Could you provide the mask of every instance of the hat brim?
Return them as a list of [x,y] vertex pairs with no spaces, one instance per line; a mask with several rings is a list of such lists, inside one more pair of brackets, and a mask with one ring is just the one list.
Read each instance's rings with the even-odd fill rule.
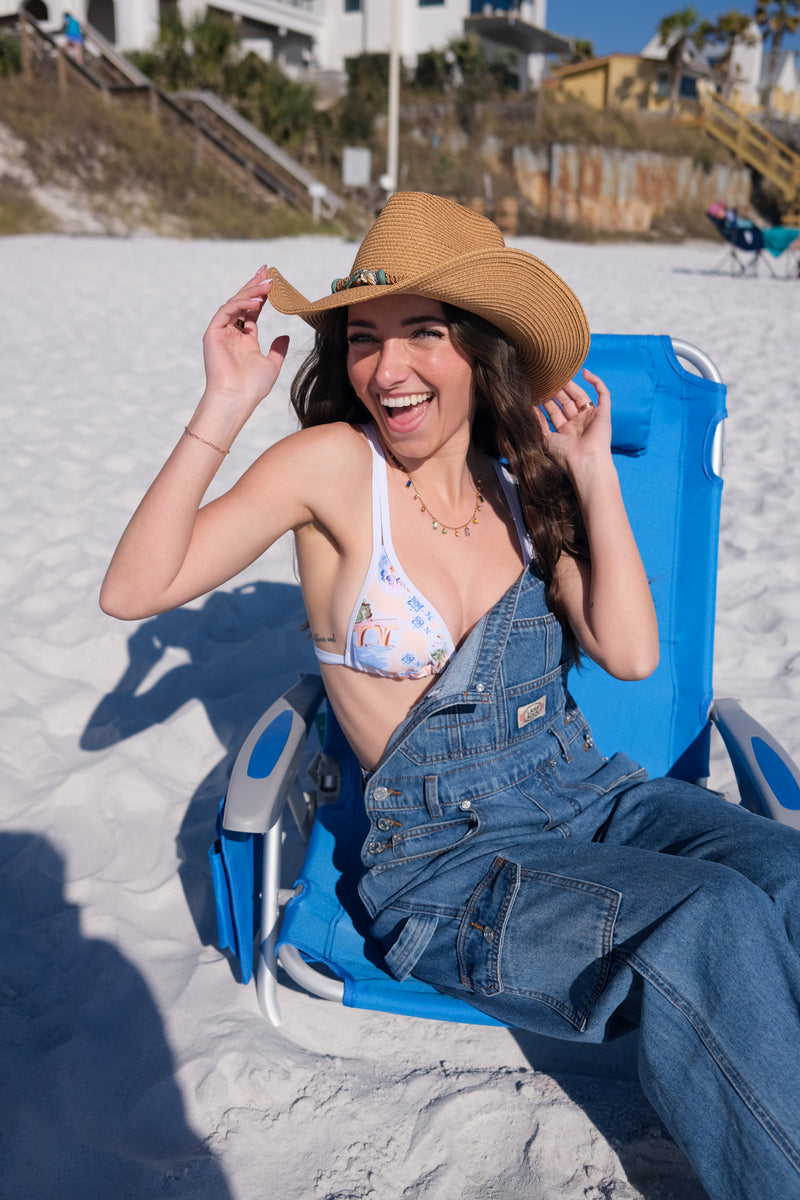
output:
[[393,283],[358,285],[311,302],[298,291],[273,267],[268,273],[274,282],[268,299],[283,314],[299,316],[314,327],[327,312],[395,294],[415,294],[467,310],[494,324],[515,343],[536,401],[549,397],[575,375],[589,351],[590,332],[582,306],[567,284],[543,262],[527,252],[510,246],[469,252],[417,276]]

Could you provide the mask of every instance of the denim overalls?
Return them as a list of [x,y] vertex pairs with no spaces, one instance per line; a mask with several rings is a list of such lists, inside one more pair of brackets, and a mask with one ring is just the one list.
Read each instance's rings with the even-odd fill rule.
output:
[[689,1156],[711,1198],[758,1200],[800,1195],[800,835],[690,784],[671,779],[653,780],[624,754],[603,758],[566,686],[570,660],[558,622],[546,605],[544,586],[533,563],[476,627],[438,680],[395,733],[363,793],[371,827],[361,854],[365,870],[359,889],[392,974],[401,979],[410,973],[518,1028],[572,1040],[600,1041],[640,1025],[640,1078],[649,1097]]

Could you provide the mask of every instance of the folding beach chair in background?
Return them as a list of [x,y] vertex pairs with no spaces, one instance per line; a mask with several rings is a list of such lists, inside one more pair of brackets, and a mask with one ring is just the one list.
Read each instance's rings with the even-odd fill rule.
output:
[[[723,202],[716,202],[707,212],[708,217],[728,246],[727,252],[717,269],[719,274],[725,266],[728,273],[745,276],[755,276],[758,272],[759,266],[763,264],[774,278],[798,278],[800,271],[800,229],[780,226],[762,228],[750,220],[738,217],[735,210],[728,208]],[[782,271],[777,271],[771,260],[781,261]]]
[[[716,367],[702,351],[668,337],[594,336],[587,364],[608,382],[614,396],[613,449],[629,514],[652,588],[659,619],[661,658],[657,671],[647,680],[621,683],[590,663],[571,675],[571,690],[607,754],[622,748],[651,773],[702,782],[708,777],[711,721],[717,724],[735,771],[742,803],[762,815],[800,827],[800,771],[766,730],[750,719],[735,700],[712,698],[712,673],[725,390]],[[379,947],[371,940],[357,890],[361,846],[366,828],[359,766],[331,714],[327,714],[321,747],[309,769],[315,785],[304,792],[297,773],[310,754],[306,737],[316,740],[324,691],[318,675],[303,678],[263,716],[248,736],[236,760],[211,853],[221,944],[240,959],[243,983],[255,973],[261,1011],[279,1025],[278,962],[295,982],[313,993],[350,1006],[477,1024],[497,1024],[465,1002],[444,996],[412,977],[398,984],[384,967]],[[308,847],[300,874],[293,886],[281,887],[282,816],[287,801]]]

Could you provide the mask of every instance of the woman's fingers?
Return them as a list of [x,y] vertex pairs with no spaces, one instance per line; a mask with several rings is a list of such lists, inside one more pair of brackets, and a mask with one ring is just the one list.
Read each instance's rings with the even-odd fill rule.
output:
[[272,281],[263,274],[267,267],[262,267],[251,280],[242,287],[238,292],[219,308],[211,322],[210,328],[218,329],[230,326],[237,328],[240,332],[244,332],[248,326],[252,330],[272,287]]
[[272,280],[264,274],[267,268],[263,266],[248,282],[243,285],[236,294],[229,299],[228,304],[234,304],[249,299],[258,299],[263,301],[270,292],[272,285]]
[[574,406],[575,410],[579,411],[592,403],[587,392],[578,384],[574,380],[570,380],[557,395],[565,406]]
[[278,372],[280,370],[287,354],[290,339],[288,335],[280,335],[274,339],[266,356],[275,366]]
[[610,392],[608,388],[601,378],[584,368],[582,373],[584,377],[593,388],[597,395],[597,406],[603,406],[610,402]]
[[564,425],[569,418],[570,414],[565,411],[564,405],[564,401],[560,399],[558,393],[556,395],[542,403],[542,407],[546,413],[553,428],[557,429]]
[[585,392],[581,389],[562,389],[543,405],[551,421],[556,428],[570,420],[583,411],[592,407],[592,403]]
[[610,403],[610,393],[601,378],[585,368],[582,373],[584,378],[596,393],[596,403],[587,391],[574,380],[570,380],[564,387],[554,394],[553,398],[544,404],[551,419],[561,413],[566,420],[593,407],[604,407]]

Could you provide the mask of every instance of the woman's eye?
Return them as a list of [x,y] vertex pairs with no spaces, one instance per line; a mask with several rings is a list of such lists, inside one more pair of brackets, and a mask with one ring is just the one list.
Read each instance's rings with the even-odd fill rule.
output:
[[[376,335],[368,331],[352,331],[347,334],[346,339],[349,347],[368,347],[376,345],[379,339]],[[434,327],[422,327],[412,331],[408,336],[410,340],[419,341],[431,340],[436,341],[444,339],[446,335],[444,330]]]

